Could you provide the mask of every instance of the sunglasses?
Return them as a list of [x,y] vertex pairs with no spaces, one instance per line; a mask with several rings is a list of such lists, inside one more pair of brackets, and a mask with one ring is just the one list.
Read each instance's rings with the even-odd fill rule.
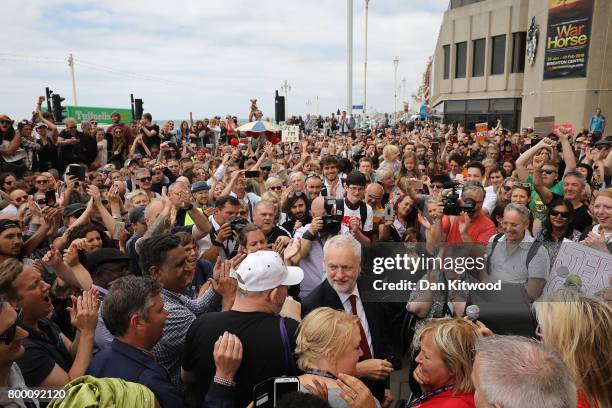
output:
[[551,210],[550,209],[549,214],[551,217],[555,217],[560,216],[567,219],[568,218],[571,216],[570,212],[564,212],[555,210]]
[[153,179],[150,177],[144,177],[139,179],[138,180],[138,181],[143,182],[149,182]]
[[5,345],[9,345],[15,338],[17,326],[21,324],[23,320],[23,309],[16,309],[17,317],[15,321],[4,333],[0,334],[0,341],[3,341]]
[[69,127],[67,128],[69,129],[77,129],[77,126],[71,126]]
[[261,167],[259,168],[263,171],[271,171],[271,167],[263,166],[265,167]]
[[438,183],[434,184],[431,185],[432,189],[443,189],[443,185],[441,184],[436,184]]
[[12,122],[10,121],[4,120],[0,120],[0,124],[12,124]]
[[284,186],[273,186],[269,188],[271,189],[269,190],[272,190],[281,191],[283,187]]
[[542,170],[543,173],[548,175],[553,174],[558,172],[556,170],[552,170],[546,169],[547,170]]
[[41,184],[48,183],[48,180],[36,180],[37,185],[38,184]]
[[504,185],[503,187],[504,191],[508,192],[512,190],[512,186]]

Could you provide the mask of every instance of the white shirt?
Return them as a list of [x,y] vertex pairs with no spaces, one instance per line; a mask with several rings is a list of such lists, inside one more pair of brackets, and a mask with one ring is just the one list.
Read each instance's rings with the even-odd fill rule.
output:
[[[219,256],[223,260],[227,260],[229,255],[231,255],[238,244],[233,239],[229,239],[222,243],[223,245],[219,252]],[[205,252],[213,245],[210,233],[203,238],[198,241],[198,254],[200,258],[204,252]],[[218,232],[221,227],[215,220],[213,214],[208,218],[212,228],[211,232],[213,231]]]
[[[336,193],[335,198],[339,199],[343,199],[345,191],[339,176],[338,177],[338,184],[336,188]],[[323,182],[324,184],[325,189],[326,187],[328,197],[329,196],[331,196],[331,183],[326,179],[325,178]]]
[[494,186],[489,186],[485,187],[485,193],[486,193],[483,204],[483,208],[487,209],[488,213],[492,214],[496,204],[497,196],[494,189]]
[[345,202],[344,205],[344,213],[343,217],[342,224],[350,228],[350,219],[353,217],[359,218],[360,226],[363,226],[362,231],[367,232],[372,231],[373,227],[373,211],[370,205],[369,206],[366,202],[367,216],[364,224],[361,221],[361,212],[359,207],[355,210],[350,209]]
[[369,326],[365,312],[359,293],[356,283],[352,293],[350,294],[347,294],[336,291],[344,307],[345,311],[352,314],[351,304],[349,299],[350,295],[356,295],[356,307],[357,315],[360,321],[366,336],[366,337],[371,354],[374,355],[373,351],[371,335],[369,330]]

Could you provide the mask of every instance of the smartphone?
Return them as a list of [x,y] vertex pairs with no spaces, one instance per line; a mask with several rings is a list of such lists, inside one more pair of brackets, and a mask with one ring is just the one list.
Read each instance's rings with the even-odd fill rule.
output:
[[115,240],[119,240],[119,234],[123,228],[124,230],[126,225],[124,222],[117,222],[115,225],[112,235],[112,239]]
[[77,164],[70,164],[67,169],[66,174],[67,175],[71,175],[76,176],[77,180],[85,182],[85,177],[86,169],[85,167]]
[[300,384],[298,377],[280,377],[274,379],[274,406],[276,406],[277,402],[281,400],[283,397],[285,395],[292,392],[298,392]]
[[258,171],[245,171],[245,177],[248,178],[259,178],[260,176],[260,171],[256,170]]
[[45,204],[50,207],[54,207],[56,204],[56,193],[55,189],[50,189],[45,192],[45,196],[44,203]]
[[393,221],[394,217],[394,213],[393,206],[389,203],[387,203],[384,208],[384,217],[385,221]]
[[432,150],[436,155],[439,149],[439,144],[440,146],[439,142],[432,142],[431,145]]
[[263,381],[254,386],[253,391],[253,398],[254,406],[258,408],[272,408],[274,405],[273,395],[274,385],[275,378],[270,378]]

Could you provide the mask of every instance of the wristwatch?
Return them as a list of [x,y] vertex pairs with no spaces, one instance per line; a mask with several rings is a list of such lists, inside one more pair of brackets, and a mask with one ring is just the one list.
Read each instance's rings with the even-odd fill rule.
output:
[[212,243],[214,246],[223,247],[223,244],[218,241],[215,239],[211,241],[213,242]]

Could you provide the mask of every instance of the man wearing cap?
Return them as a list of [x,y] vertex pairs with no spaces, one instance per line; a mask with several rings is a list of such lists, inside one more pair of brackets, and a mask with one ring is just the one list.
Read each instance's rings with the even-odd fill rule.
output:
[[[112,282],[121,277],[130,274],[129,263],[131,258],[115,248],[101,248],[91,253],[87,258],[87,269],[93,279],[92,287],[98,290],[101,302],[103,301]],[[109,347],[113,337],[107,328],[102,317],[100,308],[94,339],[95,344],[98,349],[104,349]]]
[[303,276],[302,269],[295,267],[287,267],[278,253],[271,251],[258,251],[247,256],[242,262],[235,273],[238,284],[238,289],[232,309],[224,312],[208,313],[197,318],[190,329],[187,337],[182,367],[182,378],[186,383],[196,383],[200,398],[205,395],[211,382],[216,381],[213,353],[215,343],[224,332],[235,334],[241,341],[243,348],[243,356],[240,368],[235,377],[235,383],[225,385],[235,386],[234,394],[236,406],[246,406],[252,399],[253,387],[260,382],[271,377],[296,374],[292,351],[295,347],[294,339],[298,322],[289,318],[280,318],[279,314],[287,297],[287,287],[301,283]]

